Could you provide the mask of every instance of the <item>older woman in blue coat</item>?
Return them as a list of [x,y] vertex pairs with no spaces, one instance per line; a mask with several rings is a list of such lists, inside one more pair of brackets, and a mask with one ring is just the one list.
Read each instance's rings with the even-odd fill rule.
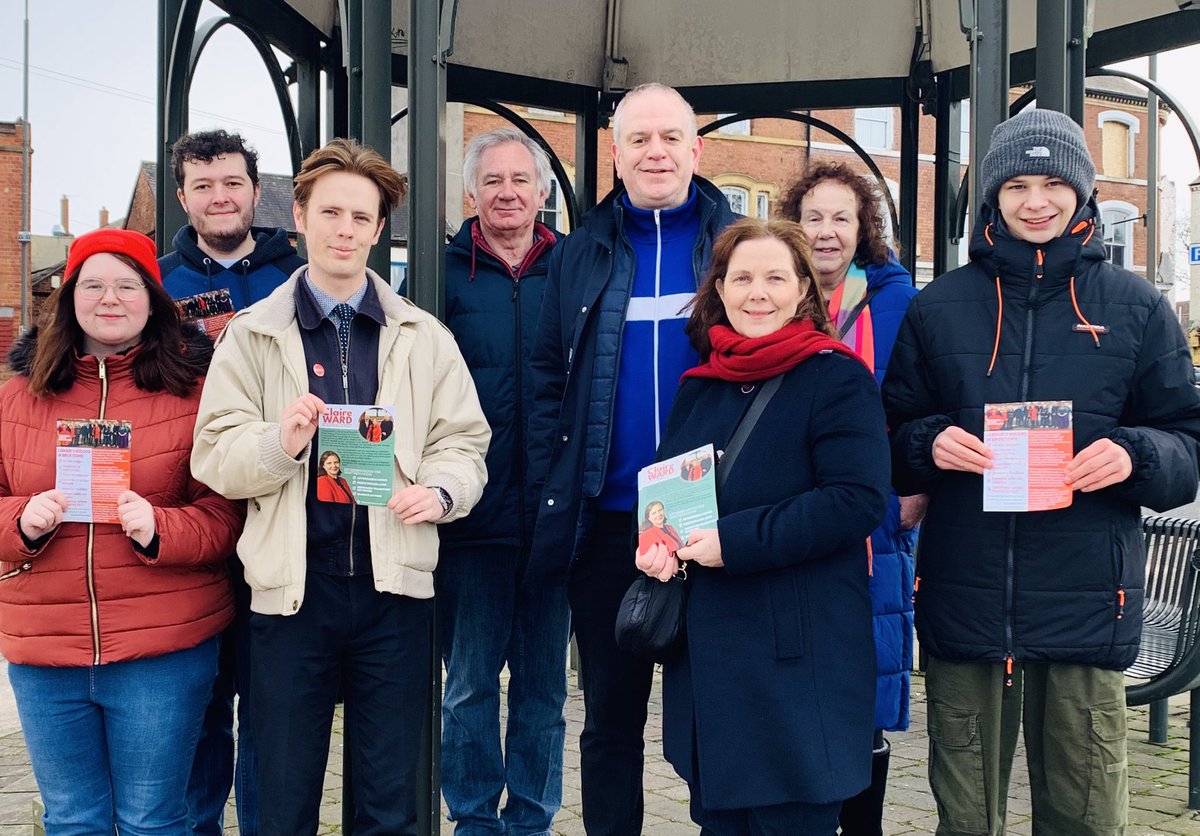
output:
[[[790,188],[779,206],[782,217],[799,222],[812,248],[815,280],[827,304],[837,335],[862,358],[882,385],[900,324],[916,291],[911,276],[889,249],[876,185],[841,162],[814,163]],[[884,521],[871,535],[871,569],[870,592],[873,606],[877,670],[874,753],[871,786],[844,804],[840,817],[841,836],[881,836],[890,747],[882,732],[907,730],[909,723],[910,672],[913,659],[913,614],[915,530],[929,504],[927,495],[901,496],[892,491]]]
[[885,514],[890,474],[884,421],[874,378],[854,352],[831,336],[827,310],[814,283],[805,235],[794,222],[745,220],[731,226],[715,241],[711,270],[697,295],[687,330],[703,362],[684,376],[658,455],[664,459],[709,443],[723,451],[765,381],[781,375],[781,384],[759,419],[721,488],[717,529],[690,531],[686,545],[673,555],[661,544],[636,558],[640,569],[663,580],[673,576],[681,561],[690,564],[685,649],[664,666],[664,753],[691,790],[691,815],[707,834],[835,834],[841,802],[869,785],[874,724],[875,667],[868,582],[867,538]]

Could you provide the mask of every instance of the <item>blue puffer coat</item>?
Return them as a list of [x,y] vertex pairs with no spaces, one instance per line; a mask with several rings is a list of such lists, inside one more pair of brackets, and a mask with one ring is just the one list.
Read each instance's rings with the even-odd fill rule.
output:
[[[886,518],[872,534],[872,573],[870,581],[878,675],[876,694],[875,729],[898,731],[907,729],[909,722],[910,673],[913,660],[913,595],[915,529],[901,529],[899,499],[893,490],[889,496]],[[874,345],[875,378],[882,384],[898,330],[911,300],[917,294],[910,275],[895,259],[881,265],[870,264],[865,267],[869,292],[874,291],[868,306],[870,312]]]
[[472,231],[479,221],[474,217],[466,220],[446,250],[446,325],[453,334],[469,368],[492,433],[486,460],[488,481],[480,500],[469,516],[438,528],[442,545],[467,544],[474,546],[504,545],[526,549],[538,498],[526,478],[525,455],[528,421],[532,409],[533,385],[528,366],[547,278],[548,263],[559,233],[538,223],[534,235],[551,241],[515,279],[509,267],[474,241]]

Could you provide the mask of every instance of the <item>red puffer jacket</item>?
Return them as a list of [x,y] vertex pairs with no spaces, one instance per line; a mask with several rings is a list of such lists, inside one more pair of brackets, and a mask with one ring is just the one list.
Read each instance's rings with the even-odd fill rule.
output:
[[[138,390],[132,376],[132,359],[137,349],[101,362],[89,355],[78,360],[76,382],[64,393],[38,398],[29,393],[27,377],[36,340],[35,329],[14,350],[10,361],[19,375],[0,387],[0,652],[9,662],[48,666],[83,666],[156,656],[196,645],[221,631],[233,618],[232,596],[225,561],[232,554],[244,520],[244,505],[226,500],[192,478],[188,467],[201,382],[188,397]],[[55,487],[56,420],[99,418],[132,421],[131,489],[153,505],[159,552],[153,559],[139,553],[117,524],[64,523],[33,552],[21,538],[17,523],[30,496]],[[187,350],[212,353],[207,338],[189,342]]]

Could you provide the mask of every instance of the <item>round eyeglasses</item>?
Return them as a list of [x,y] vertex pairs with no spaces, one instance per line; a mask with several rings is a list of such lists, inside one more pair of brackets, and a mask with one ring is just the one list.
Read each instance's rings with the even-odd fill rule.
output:
[[112,289],[119,300],[130,301],[138,299],[146,287],[144,283],[132,280],[124,280],[111,284],[96,280],[82,280],[77,283],[76,292],[79,297],[91,301],[98,301],[105,297],[108,290]]

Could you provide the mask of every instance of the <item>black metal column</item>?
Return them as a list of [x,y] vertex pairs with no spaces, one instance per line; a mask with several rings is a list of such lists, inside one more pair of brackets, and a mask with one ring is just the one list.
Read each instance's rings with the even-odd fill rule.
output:
[[167,252],[176,231],[187,222],[186,215],[176,196],[176,185],[171,172],[170,145],[188,129],[188,104],[187,99],[189,59],[200,5],[196,0],[159,0],[157,77],[160,96],[158,103],[156,160],[157,170],[155,239],[159,253]]
[[899,184],[900,188],[899,225],[896,235],[899,245],[901,262],[915,279],[916,275],[917,225],[919,187],[919,139],[920,103],[914,96],[905,96],[901,103],[901,132]]
[[961,119],[961,102],[951,100],[950,85],[946,79],[937,85],[937,109],[935,135],[933,275],[937,277],[958,266],[958,247],[956,241],[957,207],[962,176]]
[[[1159,178],[1159,124],[1158,120],[1159,102],[1158,98],[1152,90],[1147,90],[1147,133],[1146,137],[1147,157],[1147,189],[1145,218],[1146,240],[1146,278],[1156,285],[1159,279],[1158,270],[1160,243],[1159,238],[1159,196],[1157,183]],[[1149,56],[1148,78],[1153,81],[1157,79],[1157,55],[1153,54]],[[1169,282],[1174,277],[1167,277]]]
[[[408,22],[408,78],[409,186],[408,295],[417,305],[442,319],[445,313],[445,126],[446,72],[440,34],[441,3],[437,0],[410,0]],[[424,726],[419,784],[418,829],[421,834],[440,834],[440,797],[439,742],[441,734],[441,664],[435,629],[430,631],[430,644],[432,649],[426,722]]]
[[419,306],[441,318],[444,314],[445,144],[445,67],[439,55],[439,0],[411,0],[409,7],[409,51],[408,58],[410,190],[409,259],[408,286],[410,298]]
[[295,63],[297,87],[297,117],[302,152],[305,157],[323,144],[321,129],[321,66],[315,61],[297,59]]
[[583,214],[595,205],[598,199],[598,169],[599,99],[598,95],[593,94],[586,97],[580,110],[576,112],[575,167],[576,172],[575,193],[577,216],[581,218]]
[[1008,114],[1009,78],[1008,0],[977,0],[976,21],[971,37],[970,95],[971,101],[971,144],[969,193],[972,218],[977,218],[982,197],[976,184],[979,164],[990,146],[991,135],[996,125],[1005,120]]
[[1070,25],[1067,58],[1067,113],[1078,123],[1082,125],[1085,111],[1084,101],[1087,70],[1086,65],[1086,40],[1085,25],[1088,0],[1069,0],[1070,10]]
[[1035,69],[1038,107],[1067,113],[1068,97],[1068,33],[1070,18],[1069,0],[1038,0],[1037,4]]

